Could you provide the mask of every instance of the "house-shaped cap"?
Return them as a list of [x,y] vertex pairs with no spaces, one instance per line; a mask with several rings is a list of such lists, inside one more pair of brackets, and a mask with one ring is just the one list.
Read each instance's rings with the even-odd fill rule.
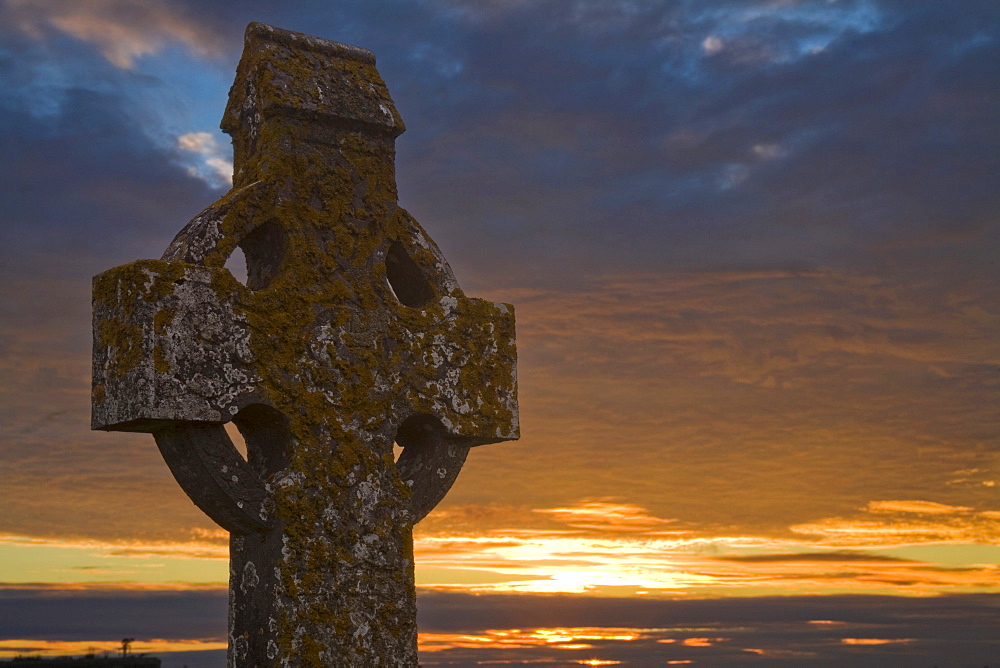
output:
[[222,129],[230,135],[245,129],[255,136],[261,124],[283,115],[306,121],[339,123],[397,136],[406,129],[375,66],[375,55],[366,49],[314,37],[255,22],[247,25],[245,45],[222,122]]

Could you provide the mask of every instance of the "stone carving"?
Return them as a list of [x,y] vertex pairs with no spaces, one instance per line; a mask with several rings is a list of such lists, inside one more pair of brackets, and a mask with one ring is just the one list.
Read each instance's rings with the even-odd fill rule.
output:
[[[221,127],[233,137],[235,156],[234,188],[184,227],[159,260],[142,260],[104,272],[94,279],[93,429],[151,432],[171,471],[194,503],[231,534],[229,665],[237,666],[417,665],[412,527],[440,501],[456,478],[471,446],[518,438],[513,307],[464,296],[439,249],[410,215],[398,206],[394,172],[394,139],[405,129],[368,50],[251,23]],[[244,287],[224,266],[237,245],[245,254],[249,276]],[[232,420],[247,440],[247,461],[237,452],[222,425]],[[393,442],[404,447],[394,463]]]

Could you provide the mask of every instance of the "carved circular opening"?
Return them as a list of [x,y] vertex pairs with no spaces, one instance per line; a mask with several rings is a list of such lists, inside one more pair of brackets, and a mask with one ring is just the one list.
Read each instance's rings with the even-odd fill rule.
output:
[[237,451],[245,461],[248,459],[246,441],[236,424],[231,422],[225,424],[224,427],[233,445]]
[[393,447],[394,459],[398,465],[404,465],[415,458],[420,451],[429,447],[438,441],[443,432],[443,428],[438,418],[428,414],[414,414],[402,422],[397,431]]
[[237,246],[230,255],[225,264],[225,268],[243,285],[247,285],[247,264],[245,255],[241,247]]
[[235,278],[252,290],[261,290],[269,286],[280,270],[287,246],[287,234],[278,222],[272,220],[258,226],[245,237],[232,252],[225,265]]
[[399,302],[406,306],[413,308],[420,308],[429,302],[434,296],[434,291],[430,283],[419,266],[410,257],[401,243],[393,240],[386,254],[385,264],[387,281],[392,292]]
[[415,414],[404,420],[397,430],[395,443],[403,448],[396,461],[396,467],[402,482],[411,488],[410,509],[412,521],[417,522],[433,509],[448,491],[458,475],[471,445],[467,440],[449,434],[439,419],[429,414]]
[[275,472],[285,469],[289,465],[292,442],[292,437],[287,418],[282,413],[271,407],[263,404],[253,404],[242,409],[233,418],[232,422],[225,425],[235,447],[240,451],[240,447],[233,435],[234,430],[244,443],[242,454],[249,464],[261,478],[265,479]]
[[404,420],[397,429],[396,442],[400,447],[417,446],[421,443],[441,435],[444,431],[440,420],[435,416],[425,413],[416,413]]

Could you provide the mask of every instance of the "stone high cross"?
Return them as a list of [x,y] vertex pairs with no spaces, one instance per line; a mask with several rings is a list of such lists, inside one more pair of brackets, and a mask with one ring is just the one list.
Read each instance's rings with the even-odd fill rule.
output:
[[[231,534],[230,561],[229,665],[237,666],[417,665],[412,527],[448,492],[472,446],[518,438],[513,310],[511,306],[465,297],[437,246],[397,202],[393,140],[405,129],[368,50],[251,23],[221,127],[234,138],[234,189],[183,227],[160,260],[140,260],[94,277],[93,429],[151,432],[171,471],[194,503]],[[249,276],[244,287],[224,266],[237,246],[245,253]],[[234,448],[223,425],[232,420],[247,442],[247,461]],[[404,448],[394,463],[393,442]]]

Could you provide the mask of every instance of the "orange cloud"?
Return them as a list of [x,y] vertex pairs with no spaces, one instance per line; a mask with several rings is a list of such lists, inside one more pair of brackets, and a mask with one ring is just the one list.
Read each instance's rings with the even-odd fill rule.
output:
[[728,640],[727,638],[721,638],[695,637],[682,640],[683,645],[691,647],[710,647],[718,643]]
[[868,504],[867,511],[874,513],[909,513],[938,515],[960,513],[972,510],[971,508],[962,506],[953,506],[930,501],[916,500],[899,500],[895,501],[873,501]]
[[1000,514],[995,511],[975,511],[972,507],[950,505],[920,500],[871,501],[857,518],[836,517],[790,527],[794,533],[817,537],[819,545],[856,548],[889,547],[934,543],[967,543],[1000,544]]
[[148,583],[131,581],[127,582],[100,581],[98,582],[60,582],[56,583],[34,582],[0,582],[0,591],[46,591],[59,592],[72,591],[76,592],[95,591],[122,591],[135,592],[146,591],[150,592],[169,591],[213,591],[228,590],[228,582],[209,583],[199,582],[154,582]]
[[585,529],[600,532],[648,532],[671,523],[675,520],[651,516],[645,508],[634,504],[617,502],[613,500],[606,499],[602,500],[584,500],[571,507],[536,509],[534,512],[550,515],[554,520],[576,529]]
[[[476,532],[451,530],[440,524],[435,531],[418,530],[414,544],[418,584],[422,589],[473,592],[585,593],[610,595],[714,597],[790,593],[867,593],[925,595],[949,592],[998,591],[1000,567],[989,563],[927,563],[903,556],[871,552],[873,548],[924,544],[929,536],[937,543],[946,529],[952,532],[957,551],[965,545],[957,539],[973,537],[1000,521],[956,506],[948,515],[939,506],[911,502],[873,502],[862,511],[869,519],[831,519],[792,528],[803,536],[797,540],[750,536],[713,535],[708,531],[665,532],[661,527],[672,522],[635,503],[587,499],[580,502],[511,515],[512,520],[546,518],[553,528],[497,528]],[[228,556],[225,531],[196,529],[188,541],[127,541],[61,540],[0,534],[0,549],[21,551],[8,553],[27,568],[12,584],[38,581],[32,569],[48,560],[50,578],[81,585],[191,588],[189,580],[223,588],[226,574],[219,566]],[[936,512],[890,512],[886,509],[929,508]]]
[[130,557],[134,558],[163,557],[182,559],[228,559],[228,534],[224,532],[227,542],[222,544],[207,539],[219,539],[219,533],[210,530],[194,529],[195,534],[200,538],[184,542],[103,541],[79,539],[57,539],[0,534],[0,544],[21,547],[49,547],[84,550],[100,556]]
[[[945,592],[998,590],[997,567],[985,564],[959,568],[870,552],[860,548],[897,545],[902,535],[911,540],[908,544],[921,544],[929,531],[922,523],[895,526],[899,519],[886,513],[889,508],[941,509],[941,505],[912,502],[874,502],[879,520],[823,521],[810,528],[810,532],[827,530],[817,541],[714,535],[690,531],[668,536],[659,528],[671,520],[657,517],[643,507],[622,501],[584,500],[577,504],[535,511],[573,530],[526,530],[498,528],[472,535],[450,532],[439,526],[441,533],[417,532],[415,549],[420,587],[442,590],[549,593],[658,594],[708,596],[749,595],[755,593],[887,593],[909,595],[926,595]],[[955,507],[953,512],[983,521],[982,514]],[[843,549],[845,543],[862,545],[852,550]],[[792,527],[793,531],[807,533],[804,527]]]
[[[475,449],[445,503],[416,528],[419,536],[477,536],[493,530],[647,536],[687,538],[741,536],[834,548],[867,532],[875,537],[855,544],[870,548],[884,542],[891,508],[883,502],[857,514],[872,499],[912,499],[916,488],[947,491],[933,501],[940,506],[998,510],[995,504],[996,455],[975,440],[994,421],[991,376],[974,365],[995,360],[995,317],[973,303],[944,300],[932,303],[908,298],[907,288],[878,279],[827,272],[770,271],[665,275],[597,281],[574,291],[512,290],[496,296],[517,303],[525,433],[521,442]],[[88,353],[66,346],[62,333],[89,321],[87,286],[13,284],[11,291],[26,314],[43,302],[58,326],[27,329],[0,323],[10,355],[0,362],[11,421],[0,428],[14,459],[4,473],[5,533],[37,536],[184,542],[191,526],[211,526],[170,478],[148,435],[89,433],[86,396],[89,374]],[[978,540],[968,526],[955,532],[950,513],[911,513],[912,531],[892,540],[907,544],[939,539],[943,524],[949,540],[991,541],[988,531]],[[67,389],[57,395],[47,374],[55,374]],[[52,307],[43,294],[73,295]],[[49,452],[45,466],[37,465],[36,452]],[[991,517],[981,513],[973,523],[982,528]],[[828,519],[857,524],[838,529]],[[52,494],[35,493],[43,484]]]
[[[24,639],[0,639],[0,658],[10,658],[27,656],[36,657],[47,657],[92,654],[115,654],[120,646],[119,642],[105,639],[80,641],[59,641]],[[224,639],[213,638],[205,639],[167,639],[152,638],[135,640],[131,647],[133,653],[167,653],[226,649],[229,643]]]
[[90,0],[86,3],[55,0],[10,0],[7,5],[13,13],[16,24],[22,32],[37,39],[42,39],[46,31],[52,28],[85,42],[94,44],[108,61],[122,69],[134,69],[136,58],[157,53],[171,43],[182,44],[198,56],[215,58],[221,54],[220,38],[204,26],[185,16],[169,5],[138,0]]
[[523,649],[535,647],[545,647],[570,650],[591,648],[586,641],[597,642],[630,642],[649,637],[664,631],[664,629],[645,629],[606,627],[557,627],[553,628],[512,629],[491,629],[475,634],[467,634],[423,632],[419,634],[419,649],[420,653],[435,652],[459,648],[474,649],[488,646],[511,649]]

